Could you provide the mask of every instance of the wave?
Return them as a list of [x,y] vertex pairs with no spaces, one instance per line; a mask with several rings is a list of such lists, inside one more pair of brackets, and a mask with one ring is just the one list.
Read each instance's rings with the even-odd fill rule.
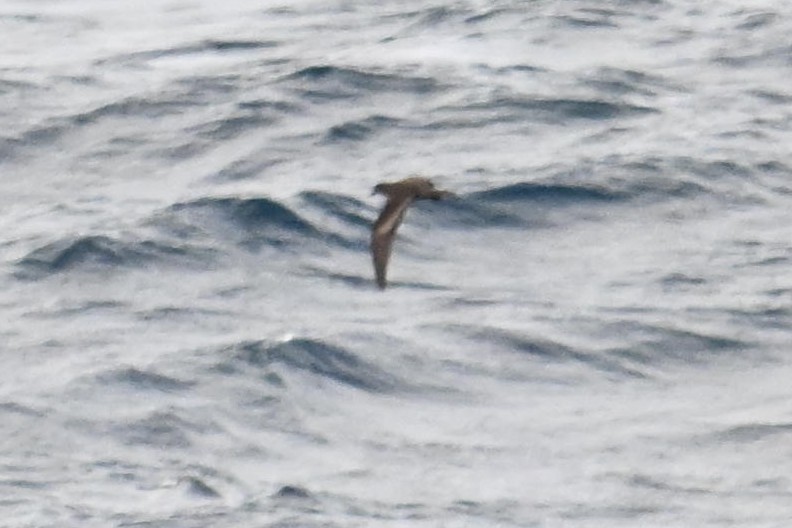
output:
[[115,435],[124,443],[128,445],[135,445],[154,446],[158,449],[168,448],[185,449],[192,446],[191,433],[201,433],[205,432],[206,427],[192,423],[181,417],[174,412],[155,411],[140,419],[113,427]]
[[[266,127],[271,127],[287,116],[293,115],[301,112],[301,106],[285,101],[264,99],[253,99],[239,102],[230,114],[223,117],[198,124],[185,129],[186,134],[205,140],[220,141],[234,139],[247,132],[259,133]],[[195,97],[203,97],[206,91],[202,86],[203,82],[196,79],[191,83],[197,83],[197,86],[191,86],[189,90],[194,90],[199,94]],[[238,88],[235,80],[230,90],[234,90]]]
[[66,116],[52,118],[31,127],[17,136],[7,140],[10,146],[15,148],[26,147],[42,147],[52,145],[65,137],[73,135],[78,128],[96,124],[107,119],[114,119],[157,120],[169,116],[182,114],[195,107],[198,103],[185,98],[163,94],[157,97],[131,97],[105,104],[93,109]]
[[19,135],[6,140],[4,149],[13,154],[19,147],[37,147],[50,145],[58,140],[69,131],[70,125],[62,120],[49,120],[47,123],[32,127]]
[[229,356],[218,366],[218,370],[228,373],[243,372],[253,370],[272,383],[285,384],[283,379],[291,373],[303,373],[319,379],[328,380],[342,385],[369,392],[391,392],[403,386],[403,382],[391,374],[364,360],[348,350],[316,339],[300,338],[278,343],[263,341],[246,341],[223,348],[220,352],[223,357]]
[[277,499],[302,500],[313,499],[313,495],[304,487],[292,485],[284,485],[279,488],[277,492],[272,495],[273,498]]
[[43,16],[45,15],[33,14],[11,13],[5,14],[0,14],[0,21],[32,23],[36,23],[52,19],[48,17]]
[[[49,118],[3,140],[4,148],[12,152],[14,148],[47,146],[75,134],[78,129],[121,120],[137,126],[141,123],[160,121],[170,117],[194,114],[196,109],[215,103],[219,96],[227,97],[229,93],[242,90],[243,84],[237,75],[206,77],[201,76],[181,78],[168,87],[158,92],[125,97],[69,114]],[[187,126],[181,133],[187,145],[195,149],[207,146],[200,143],[233,139],[246,132],[254,131],[273,124],[282,117],[299,111],[299,106],[287,102],[256,99],[238,103],[230,115],[221,118]],[[162,149],[163,154],[179,149],[177,144]],[[127,138],[119,137],[114,140],[124,140]],[[136,134],[140,139],[146,135]],[[171,153],[170,157],[179,157]]]
[[560,27],[559,29],[570,28],[574,29],[577,28],[617,28],[618,24],[613,20],[619,13],[606,9],[580,9],[576,15],[560,15],[553,17]]
[[133,367],[127,367],[100,374],[96,379],[100,384],[115,387],[119,385],[125,385],[137,390],[146,391],[169,392],[177,392],[185,390],[193,386],[192,382],[183,381],[178,379],[153,372],[140,370]]
[[385,73],[377,73],[361,70],[328,65],[312,66],[298,70],[285,78],[285,82],[295,84],[299,93],[312,100],[317,101],[351,98],[367,94],[390,92],[405,94],[424,95],[432,92],[438,89],[438,83],[431,78],[417,77]]
[[[738,309],[728,310],[731,315],[744,321],[749,321],[758,328],[787,329],[792,325],[792,308],[779,308],[772,307],[768,308],[748,309]],[[792,293],[788,290],[774,290],[766,293],[772,296],[781,295],[788,295]]]
[[[426,226],[454,229],[501,227],[539,227],[547,224],[546,210],[573,206],[586,207],[608,204],[625,200],[625,194],[598,187],[528,182],[520,182],[462,195],[454,199],[429,203],[421,201],[415,202],[409,213],[413,223],[420,223],[421,216],[431,218]],[[300,195],[304,202],[356,229],[355,235],[358,248],[367,245],[368,231],[378,211],[358,200],[346,196],[317,192],[305,192]]]
[[253,231],[263,228],[279,229],[307,233],[313,233],[316,229],[287,207],[274,200],[266,198],[248,198],[227,197],[223,198],[202,198],[195,201],[174,204],[167,209],[174,213],[184,215],[211,216],[223,218],[231,223],[236,227],[244,231]]
[[[341,234],[324,226],[320,228],[280,202],[268,198],[210,197],[173,205],[156,215],[151,222],[159,228],[170,234],[188,240],[204,240],[208,237],[212,245],[231,243],[245,250],[258,251],[265,248],[286,250],[299,247],[304,251],[323,251],[332,247],[358,250],[362,248],[360,233]],[[329,204],[327,194],[323,203],[324,211],[348,222],[355,219],[355,213],[340,210],[342,199],[338,196],[335,208]],[[321,194],[304,193],[301,198],[316,205],[323,201],[317,197]],[[348,198],[345,204],[355,204],[354,200]]]
[[[487,190],[461,195],[454,199],[433,202],[417,201],[409,210],[412,225],[421,225],[421,217],[430,219],[425,223],[428,228],[466,229],[470,228],[521,227],[538,227],[547,225],[546,214],[535,205],[545,205],[552,208],[606,204],[623,200],[624,195],[603,188],[521,182]],[[369,233],[373,220],[378,215],[378,209],[349,196],[317,191],[307,191],[300,194],[300,198],[304,204],[316,209],[324,215],[340,221],[353,230],[349,237],[344,239],[344,247],[362,250],[367,249]],[[358,280],[352,276],[353,283]]]
[[565,121],[576,119],[601,120],[629,116],[642,115],[659,112],[654,108],[623,103],[616,103],[593,99],[555,99],[533,100],[507,99],[502,101],[496,101],[495,106],[532,111],[547,116],[554,121],[557,119]]
[[617,337],[630,342],[629,346],[617,346],[600,350],[591,350],[565,344],[544,338],[524,334],[518,331],[489,326],[453,328],[456,333],[460,333],[470,339],[510,352],[532,358],[545,364],[558,363],[575,363],[611,375],[630,378],[652,378],[659,371],[680,366],[701,366],[713,361],[720,361],[724,355],[739,353],[750,347],[749,343],[725,336],[711,335],[690,330],[645,324],[631,321],[623,321],[598,326],[603,335],[609,338]]
[[760,442],[774,436],[787,436],[792,437],[792,423],[751,423],[730,427],[721,431],[707,435],[712,440],[720,444],[727,443],[736,443],[747,444]]
[[428,203],[417,201],[409,213],[413,224],[423,216],[430,217],[430,222],[426,224],[431,228],[441,227],[445,229],[492,228],[537,227],[545,225],[542,218],[534,211],[528,211],[523,208],[508,207],[494,201],[488,202],[479,198],[478,193],[473,193],[469,195],[463,195],[451,200]]
[[553,226],[559,221],[570,221],[569,215],[584,212],[588,217],[598,208],[623,202],[627,199],[623,194],[601,187],[533,182],[518,182],[460,196],[456,199],[427,204],[418,201],[414,207],[415,213],[410,214],[431,216],[431,225],[450,229],[485,228],[539,228]]
[[369,138],[379,131],[395,127],[400,123],[401,120],[381,115],[374,115],[361,120],[353,121],[349,121],[339,125],[332,126],[328,131],[324,138],[324,142],[330,143],[354,141],[361,141]]
[[0,414],[8,415],[9,414],[17,415],[40,418],[47,416],[45,412],[37,410],[32,407],[11,401],[0,402]]
[[373,284],[371,276],[365,275],[358,275],[347,273],[342,273],[314,266],[301,266],[301,271],[305,276],[319,277],[325,280],[344,284],[349,287],[371,289]]
[[286,160],[281,158],[267,158],[263,159],[249,158],[245,158],[232,162],[224,167],[216,173],[206,179],[216,182],[229,182],[252,179],[260,177],[268,171],[286,162]]
[[299,196],[304,203],[318,209],[324,213],[333,217],[353,227],[369,229],[371,226],[371,220],[367,217],[372,208],[359,200],[348,196],[328,192],[318,191],[302,191]]
[[792,46],[786,43],[773,46],[769,46],[759,51],[747,51],[743,48],[738,48],[739,51],[722,50],[712,59],[715,63],[725,66],[738,69],[742,69],[761,66],[766,67],[788,67],[792,62],[790,58],[792,54]]
[[205,480],[201,478],[193,476],[179,478],[179,484],[187,495],[205,499],[216,499],[222,497],[221,493],[205,482]]
[[246,112],[245,114],[229,116],[191,127],[186,132],[197,137],[214,141],[222,141],[236,138],[247,132],[254,132],[265,126],[273,124],[276,120],[275,118],[258,113]]
[[465,197],[465,201],[473,201],[519,215],[520,205],[556,210],[565,207],[578,207],[588,209],[601,206],[615,206],[621,204],[642,205],[655,205],[673,201],[709,198],[731,204],[738,203],[752,204],[763,203],[767,200],[767,191],[782,193],[787,192],[772,179],[776,176],[785,173],[787,168],[773,163],[746,165],[727,160],[705,160],[686,157],[660,158],[652,156],[636,160],[614,157],[595,162],[584,162],[570,169],[554,168],[551,175],[539,180],[519,181],[473,193]]
[[18,271],[17,276],[21,278],[34,278],[74,270],[89,270],[123,268],[139,268],[157,264],[192,265],[202,265],[215,256],[211,250],[203,248],[175,245],[149,240],[123,240],[101,235],[71,237],[56,241],[34,250],[17,262]]
[[[11,92],[16,93],[25,91],[30,92],[35,91],[40,89],[35,83],[24,81],[0,78],[0,95],[4,95]],[[0,16],[0,20],[2,20],[3,16]]]
[[492,21],[510,14],[516,15],[520,15],[519,10],[511,8],[501,7],[496,7],[476,14],[467,16],[464,20],[464,24],[477,25],[486,22],[490,22]]
[[364,251],[367,246],[369,221],[365,218],[364,204],[352,198],[316,192],[306,192],[301,195],[302,202],[312,205],[324,214],[336,218],[355,229],[346,236],[324,228],[320,229],[285,205],[267,198],[213,197],[175,204],[157,213],[146,221],[144,227],[153,227],[161,234],[155,239],[118,238],[101,234],[65,237],[33,250],[16,262],[16,277],[23,279],[36,279],[55,274],[79,271],[109,271],[125,269],[145,269],[154,266],[188,267],[198,269],[212,267],[226,253],[229,245],[248,251],[259,251],[265,249],[288,250],[300,247],[302,251],[323,251],[332,247]]
[[603,326],[605,335],[613,335],[629,341],[629,346],[614,347],[608,351],[609,355],[623,358],[637,364],[642,364],[662,368],[677,365],[705,365],[709,362],[717,360],[725,355],[740,353],[751,348],[751,342],[720,335],[714,335],[683,328],[646,324],[633,321],[622,321]]
[[166,116],[182,113],[196,106],[195,102],[179,98],[164,97],[158,98],[151,97],[147,98],[131,97],[101,106],[93,110],[75,115],[69,121],[69,125],[82,125],[94,123],[101,119],[111,117],[133,117],[137,119],[159,119]]
[[166,48],[154,49],[118,55],[96,61],[97,66],[112,63],[146,62],[163,58],[209,53],[224,53],[243,52],[274,48],[278,46],[278,42],[267,40],[241,40],[207,39],[202,41]]
[[770,167],[770,175],[776,166],[771,162],[767,164],[748,165],[725,159],[700,159],[687,156],[676,156],[665,159],[650,157],[639,163],[628,163],[618,169],[627,176],[632,171],[643,177],[635,177],[624,183],[626,189],[633,194],[664,198],[694,198],[706,196],[722,200],[730,204],[740,203],[747,204],[765,203],[767,187],[773,192],[782,191],[773,185],[765,183],[763,176]]
[[708,282],[704,277],[698,276],[694,276],[677,272],[673,272],[662,277],[659,281],[663,287],[670,290],[677,289],[688,289],[704,285]]
[[557,184],[534,182],[520,182],[475,193],[469,198],[489,203],[520,202],[540,203],[559,206],[589,202],[615,202],[624,200],[625,196],[620,193],[597,187],[591,186]]
[[739,13],[744,17],[736,26],[737,29],[751,31],[771,25],[782,19],[777,13],[771,12],[757,12],[743,11]]
[[422,127],[428,129],[467,128],[479,128],[498,123],[537,122],[552,124],[566,124],[574,120],[608,120],[641,116],[657,113],[657,109],[646,106],[642,106],[621,102],[614,102],[597,99],[546,98],[546,99],[515,95],[497,95],[491,99],[479,102],[471,102],[464,105],[455,105],[439,107],[430,114],[431,120]]
[[530,336],[515,331],[489,326],[484,327],[469,327],[457,329],[469,338],[486,343],[500,349],[535,359],[543,363],[563,363],[570,362],[580,364],[601,372],[622,377],[637,378],[643,378],[648,377],[646,373],[618,357],[609,357],[594,351],[584,350],[547,339]]
[[674,84],[660,76],[640,71],[606,67],[598,70],[592,75],[587,75],[580,79],[582,83],[597,89],[605,96],[617,95],[622,96],[627,95],[656,96],[659,90],[678,92],[686,91],[683,87]]
[[256,251],[266,247],[275,248],[287,248],[307,242],[318,242],[324,246],[354,247],[358,245],[356,241],[331,232],[321,230],[283,204],[268,198],[212,197],[173,205],[156,217],[153,222],[170,233],[184,238],[209,237],[221,242],[231,242],[243,248]]

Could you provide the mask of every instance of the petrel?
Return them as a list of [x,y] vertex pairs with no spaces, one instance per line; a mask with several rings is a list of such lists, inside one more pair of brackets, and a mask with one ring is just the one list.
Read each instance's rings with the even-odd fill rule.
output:
[[374,188],[372,194],[382,194],[387,197],[387,201],[381,213],[373,225],[371,237],[371,250],[377,284],[380,289],[385,289],[387,284],[386,273],[395,234],[404,217],[406,210],[413,201],[419,199],[429,199],[436,200],[456,196],[451,192],[437,189],[429,179],[421,177],[412,177],[391,183],[379,183]]

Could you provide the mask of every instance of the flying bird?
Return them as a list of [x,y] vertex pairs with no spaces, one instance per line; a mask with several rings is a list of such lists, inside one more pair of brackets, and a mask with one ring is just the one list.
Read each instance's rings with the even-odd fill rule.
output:
[[403,219],[407,209],[414,200],[421,199],[439,200],[444,198],[456,196],[451,192],[437,189],[429,179],[421,177],[411,177],[392,183],[379,183],[374,188],[372,194],[384,194],[387,199],[385,206],[373,225],[371,237],[371,250],[377,284],[380,289],[385,289],[387,285],[387,267],[396,231]]

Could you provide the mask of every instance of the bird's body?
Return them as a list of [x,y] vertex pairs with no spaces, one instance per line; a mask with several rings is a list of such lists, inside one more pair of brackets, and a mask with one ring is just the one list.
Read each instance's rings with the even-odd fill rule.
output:
[[403,219],[407,209],[414,200],[423,199],[439,200],[454,195],[450,192],[436,189],[433,183],[428,179],[420,177],[412,177],[391,183],[381,183],[375,186],[374,193],[383,194],[388,198],[384,208],[373,225],[371,239],[371,250],[377,284],[380,289],[384,289],[387,284],[387,267],[396,231]]

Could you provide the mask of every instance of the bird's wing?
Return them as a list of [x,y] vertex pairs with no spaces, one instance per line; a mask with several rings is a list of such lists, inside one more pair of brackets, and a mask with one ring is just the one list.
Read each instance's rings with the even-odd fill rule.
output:
[[407,209],[412,201],[412,197],[400,196],[388,200],[383,210],[374,224],[371,237],[371,249],[377,284],[383,290],[386,286],[386,278],[387,266],[391,252],[394,237],[397,229],[401,223]]

